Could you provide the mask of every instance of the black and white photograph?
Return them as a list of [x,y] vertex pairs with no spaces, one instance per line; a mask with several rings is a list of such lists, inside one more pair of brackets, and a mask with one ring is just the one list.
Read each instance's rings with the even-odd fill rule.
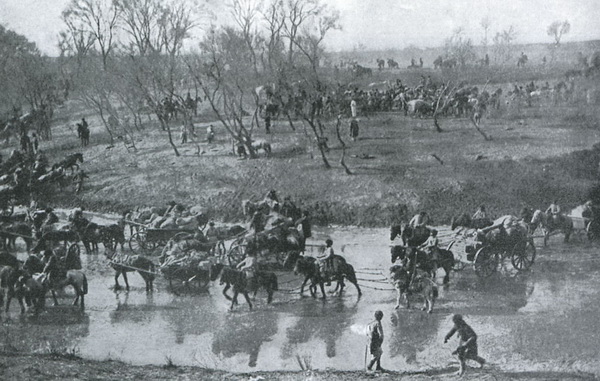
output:
[[492,381],[599,380],[600,373],[600,2],[593,0],[0,0],[0,380],[230,380],[234,381],[451,380]]

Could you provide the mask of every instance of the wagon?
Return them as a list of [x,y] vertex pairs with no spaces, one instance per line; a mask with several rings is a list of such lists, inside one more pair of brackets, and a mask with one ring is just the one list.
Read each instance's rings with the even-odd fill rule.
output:
[[298,252],[302,251],[299,240],[297,244],[293,243],[291,237],[299,238],[300,234],[296,228],[287,228],[285,239],[281,239],[279,234],[284,227],[277,227],[269,231],[266,231],[256,234],[238,237],[232,241],[224,256],[224,260],[231,265],[235,265],[244,259],[249,242],[252,242],[255,238],[258,242],[257,254],[261,263],[270,266],[281,268],[284,264],[287,257],[290,252]]
[[164,247],[170,239],[181,233],[188,235],[188,234],[193,235],[197,230],[181,229],[169,229],[139,227],[137,232],[132,235],[129,240],[129,247],[131,251],[137,254],[145,254],[150,253],[159,247]]
[[567,215],[572,220],[573,224],[573,231],[577,233],[585,234],[589,240],[594,240],[600,236],[600,221],[590,218],[586,217]]
[[478,241],[471,245],[466,245],[467,260],[472,262],[475,271],[478,276],[483,278],[492,275],[498,270],[498,266],[502,263],[504,259],[510,257],[513,267],[519,271],[528,270],[535,261],[536,251],[532,236],[527,236],[527,238],[516,243],[509,241],[502,245],[498,245],[484,244]]

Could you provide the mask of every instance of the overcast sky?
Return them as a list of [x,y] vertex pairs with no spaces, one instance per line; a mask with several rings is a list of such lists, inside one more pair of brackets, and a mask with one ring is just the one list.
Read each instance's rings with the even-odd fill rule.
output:
[[[600,0],[410,0],[321,0],[340,11],[340,21],[344,30],[332,32],[325,44],[332,50],[349,50],[360,44],[370,49],[403,48],[412,44],[419,47],[440,46],[456,27],[461,27],[479,44],[484,34],[480,24],[481,18],[488,16],[492,23],[490,35],[514,25],[518,33],[517,43],[551,42],[546,33],[547,25],[556,20],[570,20],[571,30],[562,41],[575,41],[600,39]],[[0,23],[36,42],[42,51],[49,54],[56,54],[57,33],[62,29],[60,14],[69,0],[0,0]],[[208,0],[214,4],[220,0]]]

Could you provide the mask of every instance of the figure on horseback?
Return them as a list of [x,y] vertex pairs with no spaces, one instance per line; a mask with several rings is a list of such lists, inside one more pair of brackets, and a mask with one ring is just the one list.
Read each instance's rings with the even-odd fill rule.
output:
[[330,239],[326,239],[326,246],[322,254],[318,257],[319,261],[319,270],[322,278],[326,280],[326,285],[329,286],[331,285],[330,277],[330,273],[335,272],[333,259],[335,254],[332,246],[334,242]]
[[551,222],[558,223],[559,219],[561,215],[561,209],[559,203],[558,205],[558,200],[554,200],[554,202],[550,204],[545,213],[551,216],[552,217],[552,221],[548,221]]
[[236,269],[240,270],[245,276],[247,285],[249,289],[254,289],[255,277],[258,264],[256,256],[256,244],[254,243],[248,245],[246,251],[246,257],[241,262],[237,264]]
[[438,232],[434,229],[432,229],[429,237],[425,243],[419,246],[424,249],[428,255],[433,267],[432,274],[435,275],[437,271],[438,266],[438,262],[440,257],[439,241],[437,237]]

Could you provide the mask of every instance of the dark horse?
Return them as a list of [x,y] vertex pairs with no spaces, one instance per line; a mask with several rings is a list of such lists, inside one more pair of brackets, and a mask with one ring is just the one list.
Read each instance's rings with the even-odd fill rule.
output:
[[67,242],[77,242],[81,239],[79,235],[76,231],[70,230],[56,230],[44,233],[37,244],[32,250],[33,253],[37,253],[45,249],[51,248],[53,242],[64,242],[65,247],[67,246]]
[[21,307],[21,313],[25,313],[25,307],[23,300],[25,296],[21,289],[17,285],[17,281],[21,276],[25,275],[23,270],[10,266],[0,266],[0,308],[3,304],[6,296],[6,303],[5,312],[8,313],[12,299],[16,297]]
[[16,249],[16,238],[21,237],[25,243],[27,251],[29,251],[32,245],[33,240],[31,227],[27,223],[23,222],[16,222],[14,223],[0,226],[2,230],[0,233],[0,238],[4,239],[4,247],[7,249]]
[[[255,297],[259,288],[264,288],[268,293],[267,303],[271,303],[274,291],[278,291],[278,284],[277,277],[274,273],[261,271],[256,271],[254,278],[251,282],[248,282],[244,273],[219,263],[211,265],[210,276],[211,281],[215,280],[220,276],[220,284],[226,284],[223,290],[223,294],[227,300],[231,300],[231,304],[230,309],[233,309],[234,305],[238,304],[237,297],[241,292],[244,296],[251,310],[252,304],[249,297],[248,292],[253,291],[253,297]],[[226,293],[233,286],[234,297],[231,297]]]
[[459,216],[451,218],[451,229],[454,230],[458,227],[462,227],[474,229],[481,229],[490,226],[494,223],[490,218],[474,219],[468,214],[464,213]]
[[390,233],[390,240],[394,240],[396,236],[400,236],[402,240],[404,245],[415,247],[419,246],[426,242],[430,234],[430,230],[426,227],[416,227],[414,228],[408,225],[406,225],[403,230],[401,225],[392,225]]
[[408,269],[411,273],[418,268],[430,274],[434,277],[438,267],[442,267],[445,272],[445,276],[443,280],[444,285],[450,281],[450,272],[453,268],[455,259],[453,254],[450,250],[442,249],[438,249],[438,260],[430,258],[426,252],[413,247],[393,246],[391,249],[391,262],[394,263],[399,259]]
[[71,168],[72,174],[75,170],[79,170],[79,163],[83,163],[83,153],[75,153],[64,157],[66,158],[52,166],[52,170],[59,168],[66,170]]
[[149,259],[140,255],[132,255],[116,254],[116,252],[105,251],[105,255],[110,262],[111,267],[116,271],[115,276],[115,291],[121,288],[118,281],[119,276],[122,275],[126,286],[126,290],[129,291],[129,286],[127,276],[127,272],[132,272],[137,271],[145,282],[145,286],[146,292],[153,292],[153,282],[155,278],[155,264]]
[[432,313],[436,298],[438,297],[438,291],[437,286],[433,280],[428,277],[426,273],[417,269],[414,278],[409,270],[403,266],[399,265],[395,265],[390,268],[390,279],[397,292],[397,303],[395,307],[397,310],[400,306],[403,298],[407,308],[410,308],[409,296],[413,294],[420,294],[423,298],[424,304],[422,310]]
[[339,295],[341,295],[345,286],[344,279],[350,281],[356,288],[360,297],[362,293],[357,281],[355,271],[352,265],[348,264],[344,258],[335,254],[333,260],[334,264],[333,269],[330,274],[329,279],[323,277],[320,270],[319,264],[316,258],[307,256],[298,256],[295,261],[294,274],[302,274],[305,278],[301,287],[300,294],[302,295],[306,284],[310,279],[311,283],[309,287],[312,296],[316,298],[316,291],[317,285],[320,287],[323,298],[326,298],[324,287],[324,283],[328,281],[337,281],[336,291],[339,287]]

